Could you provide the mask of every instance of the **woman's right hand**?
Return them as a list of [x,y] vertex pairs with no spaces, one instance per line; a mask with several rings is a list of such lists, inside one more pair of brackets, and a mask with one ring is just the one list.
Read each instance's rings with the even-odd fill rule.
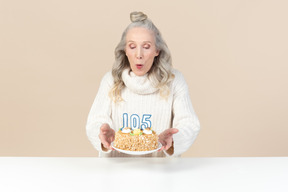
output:
[[113,142],[115,138],[115,131],[112,129],[111,129],[109,125],[105,123],[101,126],[100,131],[99,137],[104,148],[112,150],[114,150],[111,145],[112,141]]

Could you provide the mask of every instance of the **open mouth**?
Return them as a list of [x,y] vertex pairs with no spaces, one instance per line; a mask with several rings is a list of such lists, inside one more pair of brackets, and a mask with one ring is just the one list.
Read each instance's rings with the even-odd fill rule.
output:
[[136,64],[136,66],[139,70],[140,69],[144,66],[141,64]]

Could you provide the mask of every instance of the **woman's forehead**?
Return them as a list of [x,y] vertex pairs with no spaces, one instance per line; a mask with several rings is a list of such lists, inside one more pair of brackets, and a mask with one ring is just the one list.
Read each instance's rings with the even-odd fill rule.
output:
[[155,42],[155,38],[154,34],[151,30],[144,28],[140,27],[136,27],[128,30],[126,37],[126,41],[129,42],[148,42],[153,43]]

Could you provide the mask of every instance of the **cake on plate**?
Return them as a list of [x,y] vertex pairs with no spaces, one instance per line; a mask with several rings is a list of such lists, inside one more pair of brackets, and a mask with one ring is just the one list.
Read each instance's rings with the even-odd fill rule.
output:
[[125,127],[125,128],[118,129],[120,130],[115,134],[114,147],[115,147],[119,149],[130,151],[150,151],[158,148],[158,136],[155,131],[150,128],[140,129],[134,129],[134,130],[129,127]]

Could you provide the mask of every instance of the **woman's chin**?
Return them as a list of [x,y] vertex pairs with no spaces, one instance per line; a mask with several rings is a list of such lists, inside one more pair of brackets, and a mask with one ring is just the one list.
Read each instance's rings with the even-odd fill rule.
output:
[[148,72],[141,70],[132,70],[134,74],[138,76],[142,76],[146,74]]

